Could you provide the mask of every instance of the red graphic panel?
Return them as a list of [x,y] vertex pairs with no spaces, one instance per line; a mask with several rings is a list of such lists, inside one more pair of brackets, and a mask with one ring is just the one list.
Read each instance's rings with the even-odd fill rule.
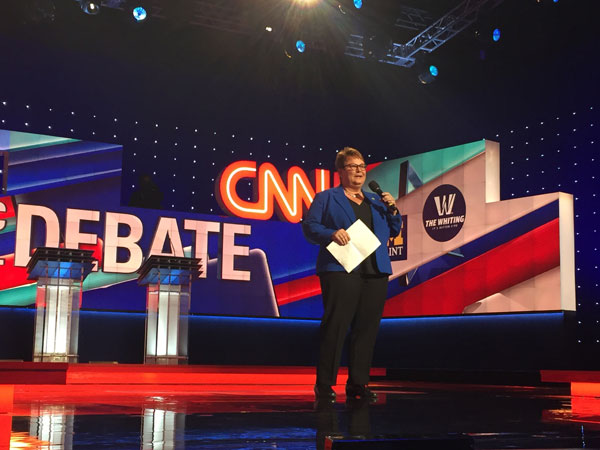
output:
[[559,218],[554,220],[446,272],[399,295],[388,299],[384,311],[384,317],[461,314],[465,307],[491,295],[529,279],[558,266],[560,261],[559,244]]

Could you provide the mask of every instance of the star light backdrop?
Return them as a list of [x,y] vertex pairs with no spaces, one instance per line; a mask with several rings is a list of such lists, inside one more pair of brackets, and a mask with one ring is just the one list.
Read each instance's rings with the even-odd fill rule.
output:
[[[58,132],[75,137],[85,136],[124,144],[122,184],[122,201],[125,205],[136,187],[139,174],[151,174],[163,193],[163,209],[168,210],[207,213],[222,212],[213,196],[217,169],[242,158],[260,162],[271,161],[279,167],[298,165],[308,172],[313,168],[324,167],[329,169],[337,148],[330,144],[326,146],[317,142],[291,143],[280,137],[270,137],[264,131],[248,136],[220,130],[184,127],[174,124],[127,122],[116,117],[104,118],[75,111],[61,111],[49,106],[17,105],[2,100],[2,115],[0,121],[3,126],[28,131]],[[532,124],[519,124],[500,131],[493,137],[501,143],[501,198],[506,199],[558,191],[573,193],[575,201],[577,304],[579,329],[578,342],[590,339],[595,342],[600,339],[595,326],[600,318],[599,308],[597,229],[597,181],[598,159],[595,153],[596,139],[594,105],[559,116],[545,117]],[[248,185],[247,193],[249,200],[253,189]],[[381,156],[367,154],[370,160]]]

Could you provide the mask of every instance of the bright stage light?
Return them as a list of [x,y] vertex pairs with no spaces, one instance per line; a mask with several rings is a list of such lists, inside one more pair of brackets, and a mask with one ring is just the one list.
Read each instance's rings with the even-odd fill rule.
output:
[[493,30],[492,37],[494,42],[498,42],[499,41],[501,36],[501,32],[500,29],[497,28]]
[[296,43],[296,48],[298,51],[298,52],[302,53],[304,52],[306,48],[306,44],[301,40],[298,40]]
[[355,8],[360,9],[362,6],[362,0],[354,0],[354,4]]
[[294,0],[294,3],[304,6],[311,6],[318,2],[320,0]]
[[140,22],[145,20],[147,17],[147,12],[145,8],[141,6],[136,6],[138,7],[133,8],[132,13],[133,17],[136,22]]
[[85,13],[91,15],[95,15],[99,13],[100,11],[100,3],[92,0],[86,0],[80,2],[81,8]]
[[419,81],[423,84],[427,84],[431,83],[435,80],[439,73],[438,68],[434,65],[429,65],[428,69],[425,71],[419,74],[418,77]]

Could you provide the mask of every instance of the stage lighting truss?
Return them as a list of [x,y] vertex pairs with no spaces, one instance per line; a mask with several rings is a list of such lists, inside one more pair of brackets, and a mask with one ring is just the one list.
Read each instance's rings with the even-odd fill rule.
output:
[[[406,42],[385,41],[385,46],[374,51],[366,41],[373,38],[357,31],[349,33],[349,37],[344,49],[345,55],[363,59],[368,58],[400,67],[411,67],[415,64],[416,56],[419,52],[431,53],[472,24],[476,22],[482,7],[489,11],[501,4],[504,0],[461,0],[458,4],[437,20],[426,11],[400,4],[398,16],[393,26],[418,33]],[[249,19],[250,14],[248,5],[242,9],[238,2],[224,2],[220,0],[191,0],[185,3],[184,21],[188,24],[246,35],[252,35],[258,32],[262,32],[273,24],[267,23],[258,26]],[[148,9],[152,11],[152,17],[162,19],[170,18],[174,6],[169,4],[170,0],[145,0]],[[101,7],[124,9],[132,0],[100,0]],[[315,34],[310,43],[311,50],[327,50],[327,39]],[[251,3],[253,7],[264,6],[266,0]],[[85,0],[76,0],[83,4]]]
[[[477,20],[481,8],[492,9],[501,4],[504,0],[462,0],[459,4],[437,20],[426,11],[406,6],[400,6],[400,12],[395,22],[395,26],[400,28],[419,32],[406,43],[390,42],[383,51],[377,52],[377,61],[403,67],[412,67],[415,62],[415,56],[421,51],[431,53]],[[189,24],[244,34],[253,34],[256,30],[244,18],[244,14],[240,12],[240,8],[230,3],[213,0],[197,0],[189,2]],[[351,32],[344,53],[349,56],[360,58],[370,57],[365,52],[365,35]],[[314,50],[326,50],[326,45],[321,44],[327,40],[315,35],[310,48]],[[152,0],[156,17],[164,16],[160,0]]]
[[[389,48],[384,49],[384,53],[377,61],[403,67],[412,67],[415,63],[415,57],[421,51],[431,53],[477,20],[480,10],[484,7],[491,9],[499,5],[504,0],[463,0],[455,7],[439,19],[427,26],[429,16],[425,11],[403,7],[401,16],[396,20],[395,26],[402,28],[420,31],[417,35],[405,43],[390,42]],[[351,34],[344,54],[352,57],[365,58],[369,56],[365,52],[365,36],[358,34]]]

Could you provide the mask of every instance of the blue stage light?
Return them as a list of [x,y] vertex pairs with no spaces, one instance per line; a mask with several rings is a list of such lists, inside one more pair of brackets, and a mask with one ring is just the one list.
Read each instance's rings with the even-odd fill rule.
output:
[[80,2],[81,9],[87,14],[91,15],[95,15],[99,13],[100,11],[100,3],[92,0],[86,0]]
[[354,6],[358,9],[360,9],[362,6],[362,0],[354,0]]
[[[431,83],[435,80],[439,73],[438,68],[434,65],[429,65],[428,67],[426,66],[422,67],[421,72],[418,76],[418,80],[423,84],[427,84]],[[427,67],[427,69],[424,68]]]
[[135,20],[135,21],[140,22],[146,19],[147,17],[147,12],[145,8],[141,6],[138,6],[133,9],[132,13]]
[[302,53],[304,52],[306,48],[306,44],[301,40],[298,40],[296,43],[296,47],[298,51],[298,52]]
[[492,38],[493,36],[493,41],[497,42],[499,41],[501,36],[501,32],[500,29],[497,28],[493,30]]

